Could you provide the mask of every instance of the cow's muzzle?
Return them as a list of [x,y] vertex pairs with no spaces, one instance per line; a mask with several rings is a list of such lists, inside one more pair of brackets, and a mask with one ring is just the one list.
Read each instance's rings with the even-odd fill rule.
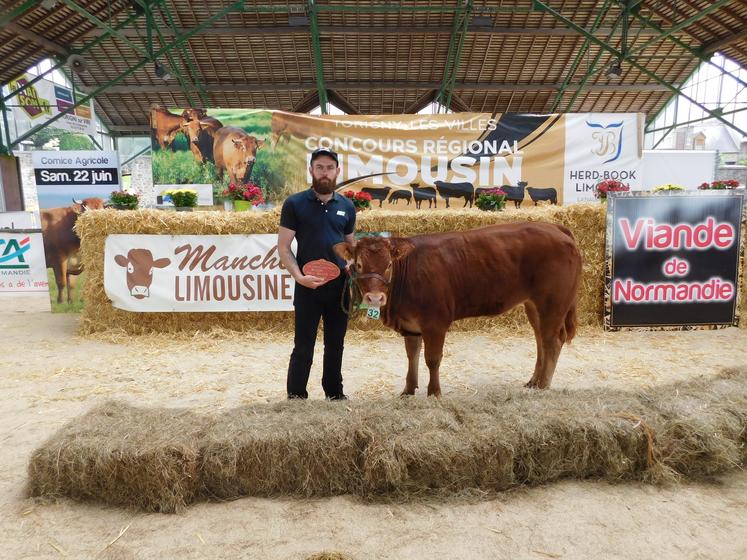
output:
[[367,292],[362,296],[363,303],[370,307],[382,307],[386,305],[387,298],[386,293],[382,292]]
[[137,285],[132,287],[130,291],[131,295],[137,299],[141,299],[149,297],[149,287],[145,286],[139,286]]

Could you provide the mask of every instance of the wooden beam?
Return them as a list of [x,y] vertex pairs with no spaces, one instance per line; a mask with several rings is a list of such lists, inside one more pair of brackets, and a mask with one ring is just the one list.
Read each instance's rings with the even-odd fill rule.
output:
[[[280,91],[306,91],[317,86],[315,82],[266,84],[248,83],[209,85],[204,86],[208,93],[252,93]],[[487,82],[483,83],[455,83],[454,91],[495,91],[518,92],[542,92],[559,90],[561,85],[557,83],[537,84],[523,84]],[[344,90],[439,89],[440,82],[356,82],[327,82],[328,89]],[[161,85],[136,85],[112,86],[100,95],[107,96],[126,95],[144,93],[172,94],[182,92],[178,86],[165,83]],[[669,91],[665,86],[658,84],[595,84],[582,86],[582,91],[623,92],[658,92]],[[569,84],[565,90],[579,89],[577,84]],[[89,85],[88,89],[97,89],[101,84]]]
[[747,38],[747,28],[745,28],[740,31],[734,33],[724,38],[701,45],[699,50],[705,54],[711,54],[737,41]]
[[35,44],[45,48],[47,50],[67,57],[70,53],[69,49],[57,43],[45,38],[14,23],[7,23],[5,28]]

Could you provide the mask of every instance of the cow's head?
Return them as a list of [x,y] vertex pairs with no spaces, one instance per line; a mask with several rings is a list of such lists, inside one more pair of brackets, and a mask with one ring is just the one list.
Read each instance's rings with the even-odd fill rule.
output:
[[182,112],[182,116],[185,121],[188,122],[195,120],[199,121],[201,119],[207,116],[206,110],[202,108],[187,108]]
[[234,137],[232,139],[233,145],[238,155],[238,160],[235,167],[235,175],[243,180],[243,182],[249,182],[252,169],[256,160],[256,152],[264,146],[264,141],[251,136],[245,135],[246,136]]
[[361,292],[364,303],[369,306],[380,307],[385,305],[390,291],[394,266],[394,262],[407,256],[414,247],[410,240],[399,238],[388,238],[373,237],[361,239],[355,247],[346,242],[335,244],[334,249],[336,254],[346,261],[347,265]]
[[105,203],[103,199],[99,198],[87,198],[80,200],[72,199],[72,207],[73,211],[77,214],[81,214],[88,210],[93,210],[102,209],[105,207]]
[[186,122],[181,125],[181,130],[187,137],[189,141],[194,144],[198,144],[201,130],[201,124],[199,120],[195,119]]
[[142,299],[149,296],[149,288],[152,282],[153,268],[163,268],[169,265],[171,261],[167,258],[160,258],[154,260],[151,251],[146,249],[131,249],[125,257],[119,254],[115,256],[115,262],[127,270],[126,280],[128,289],[131,295],[137,299]]

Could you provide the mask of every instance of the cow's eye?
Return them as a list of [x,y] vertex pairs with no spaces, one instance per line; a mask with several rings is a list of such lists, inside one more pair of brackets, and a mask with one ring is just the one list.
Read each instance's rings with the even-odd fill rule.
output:
[[130,273],[134,272],[134,268],[132,263],[128,263],[127,268],[127,272]]
[[359,261],[357,264],[356,262],[356,269],[358,272],[362,272],[362,265]]

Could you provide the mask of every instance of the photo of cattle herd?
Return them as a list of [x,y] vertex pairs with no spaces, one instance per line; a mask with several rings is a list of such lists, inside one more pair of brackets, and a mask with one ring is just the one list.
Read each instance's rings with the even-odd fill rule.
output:
[[[153,178],[155,184],[212,184],[216,196],[231,183],[254,183],[262,188],[265,198],[273,205],[280,204],[288,195],[308,187],[305,157],[308,151],[304,142],[313,132],[310,125],[299,115],[262,110],[233,110],[196,108],[176,109],[154,106],[151,113],[151,134],[153,154]],[[372,186],[369,179],[339,182],[339,191],[358,190],[371,194],[373,208],[404,209],[472,208],[479,195],[495,187],[476,187],[470,182],[435,181],[433,186],[417,182],[404,186],[387,183],[386,177],[381,177],[382,186]],[[551,187],[529,187],[526,181],[520,181],[515,185],[498,185],[507,193],[506,200],[518,208],[523,204],[558,203],[558,191]]]

